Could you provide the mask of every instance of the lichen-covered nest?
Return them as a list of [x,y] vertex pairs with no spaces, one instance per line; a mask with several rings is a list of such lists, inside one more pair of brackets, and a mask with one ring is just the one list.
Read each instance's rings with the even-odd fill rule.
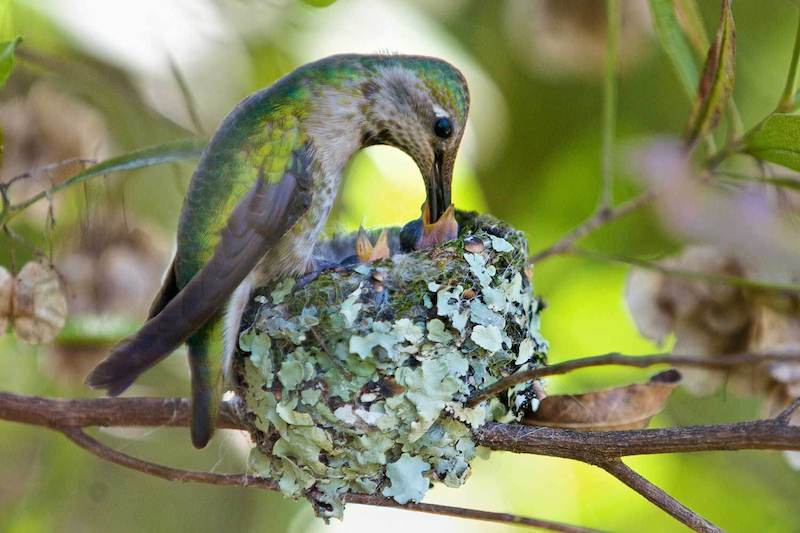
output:
[[[476,450],[470,431],[489,421],[512,421],[537,403],[534,390],[524,385],[470,409],[463,404],[470,394],[508,374],[543,363],[547,346],[539,331],[539,301],[535,299],[525,269],[527,244],[523,234],[491,217],[459,212],[459,238],[430,250],[393,254],[389,259],[326,270],[307,284],[283,279],[260,289],[245,313],[234,370],[237,391],[242,400],[247,425],[256,443],[250,460],[252,474],[276,480],[287,496],[308,495],[322,517],[342,517],[344,495],[349,492],[380,493],[401,503],[420,500],[434,480],[456,488],[467,479]],[[320,261],[338,263],[354,251],[355,236],[344,236],[318,245]],[[392,252],[399,250],[400,228],[389,229]]]

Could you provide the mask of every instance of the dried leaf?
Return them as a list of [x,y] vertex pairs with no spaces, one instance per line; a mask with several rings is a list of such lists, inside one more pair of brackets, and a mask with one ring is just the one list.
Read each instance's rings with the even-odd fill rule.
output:
[[632,385],[577,395],[561,395],[549,396],[541,400],[538,410],[522,420],[526,424],[589,431],[600,431],[644,428],[655,414],[661,411],[670,394],[680,382],[681,374],[676,370],[672,369],[654,375],[648,383]]
[[12,310],[12,303],[14,283],[14,278],[6,269],[0,266],[0,336],[3,336],[7,330]]
[[696,53],[701,57],[708,48],[709,43],[702,15],[696,0],[673,0],[677,17],[681,27]]
[[688,124],[686,139],[689,146],[693,145],[715,127],[727,103],[733,89],[735,78],[735,29],[730,0],[723,0],[721,18],[718,30],[709,50]]
[[67,302],[65,292],[58,275],[53,268],[35,261],[26,264],[16,277],[16,282],[13,297],[13,314],[12,321],[16,335],[20,340],[33,344],[48,342],[55,338],[63,327],[67,316]]

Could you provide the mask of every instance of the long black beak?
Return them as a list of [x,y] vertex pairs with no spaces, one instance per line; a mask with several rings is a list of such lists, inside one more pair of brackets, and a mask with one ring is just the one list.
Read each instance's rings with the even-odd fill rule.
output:
[[430,223],[437,222],[451,204],[451,189],[450,185],[452,177],[443,175],[444,167],[444,152],[436,150],[432,172],[427,181],[427,200],[430,213]]

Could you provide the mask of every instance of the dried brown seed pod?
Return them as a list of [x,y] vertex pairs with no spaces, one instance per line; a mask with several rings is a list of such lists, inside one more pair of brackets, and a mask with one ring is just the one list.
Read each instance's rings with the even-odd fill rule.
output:
[[14,278],[4,267],[0,266],[0,336],[2,336],[7,330],[12,311],[12,302],[14,283]]
[[63,327],[67,316],[67,303],[65,291],[57,273],[51,266],[35,261],[31,261],[25,265],[16,277],[12,303],[13,315],[12,319],[16,336],[21,340],[33,344],[45,343],[53,340]]

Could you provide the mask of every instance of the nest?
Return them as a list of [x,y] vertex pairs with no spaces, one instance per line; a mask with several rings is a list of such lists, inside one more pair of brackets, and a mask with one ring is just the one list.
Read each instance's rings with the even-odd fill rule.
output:
[[470,409],[464,403],[472,393],[513,372],[543,364],[547,346],[539,331],[540,302],[534,297],[525,268],[528,246],[523,234],[489,216],[458,212],[459,238],[426,251],[400,252],[403,229],[388,228],[390,249],[395,252],[390,258],[368,264],[351,263],[356,235],[336,237],[317,246],[318,262],[342,266],[325,269],[309,281],[279,280],[257,290],[244,315],[239,348],[234,363],[234,378],[245,414],[246,424],[256,444],[249,459],[252,474],[277,481],[282,492],[290,497],[307,496],[321,517],[341,517],[347,492],[382,494],[401,503],[420,500],[434,481],[456,488],[466,481],[476,450],[471,431],[489,421],[514,421],[539,403],[533,388],[525,384]]

